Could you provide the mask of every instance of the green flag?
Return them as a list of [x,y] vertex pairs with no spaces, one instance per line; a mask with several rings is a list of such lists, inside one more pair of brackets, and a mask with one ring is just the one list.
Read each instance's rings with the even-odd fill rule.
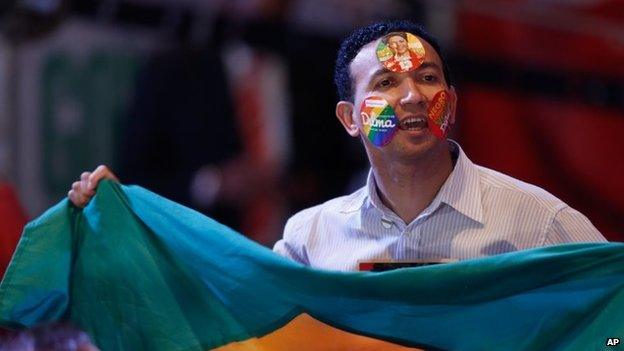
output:
[[452,263],[380,273],[347,273],[316,270],[287,260],[205,216],[136,186],[126,187],[105,180],[89,206],[80,212],[64,200],[27,226],[0,288],[0,324],[13,327],[26,327],[66,318],[89,333],[101,350],[404,350],[415,349],[472,350],[605,350],[607,341],[624,337],[624,244],[568,244]]

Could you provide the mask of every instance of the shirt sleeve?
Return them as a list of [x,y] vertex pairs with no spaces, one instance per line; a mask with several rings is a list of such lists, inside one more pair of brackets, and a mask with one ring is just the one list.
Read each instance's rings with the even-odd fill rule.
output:
[[605,238],[593,225],[588,218],[576,210],[566,205],[556,213],[550,226],[546,234],[546,245],[550,245],[577,242],[608,242]]
[[309,261],[305,252],[305,249],[302,242],[298,239],[301,235],[300,231],[302,226],[298,222],[296,214],[288,220],[285,226],[282,239],[276,242],[273,248],[274,252],[280,255],[305,265],[310,265]]

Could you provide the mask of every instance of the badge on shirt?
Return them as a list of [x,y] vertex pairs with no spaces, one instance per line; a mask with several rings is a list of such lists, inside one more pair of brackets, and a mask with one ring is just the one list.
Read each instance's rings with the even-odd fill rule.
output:
[[387,260],[373,261],[362,261],[358,262],[358,270],[360,271],[381,272],[404,268],[420,267],[424,266],[455,262],[458,260],[452,259],[423,259],[425,260],[405,261],[391,261]]

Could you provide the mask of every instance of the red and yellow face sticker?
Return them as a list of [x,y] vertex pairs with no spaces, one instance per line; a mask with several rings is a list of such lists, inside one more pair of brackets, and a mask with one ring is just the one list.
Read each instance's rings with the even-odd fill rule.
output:
[[432,134],[441,139],[446,138],[449,130],[450,120],[452,111],[452,107],[454,103],[454,95],[448,91],[442,90],[435,94],[432,100],[430,101],[427,112],[428,127]]
[[376,49],[377,58],[387,70],[394,72],[408,72],[417,68],[423,63],[425,56],[425,49],[421,41],[413,34],[406,32],[393,32],[382,37]]

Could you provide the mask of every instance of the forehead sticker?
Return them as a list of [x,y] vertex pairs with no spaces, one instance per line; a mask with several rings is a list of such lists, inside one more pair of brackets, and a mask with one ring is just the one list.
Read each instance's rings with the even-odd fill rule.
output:
[[376,49],[377,58],[383,65],[387,69],[393,72],[406,72],[411,71],[417,68],[423,63],[425,55],[425,48],[419,39],[413,34],[406,32],[393,32],[382,37]]
[[431,132],[437,137],[441,139],[444,139],[448,133],[449,122],[453,97],[451,93],[445,90],[441,90],[434,96],[429,105],[427,112],[428,125]]
[[371,96],[365,99],[362,103],[360,109],[360,114],[362,119],[364,132],[370,141],[377,147],[381,147],[389,143],[397,130],[398,121],[393,109],[386,100],[380,97]]

